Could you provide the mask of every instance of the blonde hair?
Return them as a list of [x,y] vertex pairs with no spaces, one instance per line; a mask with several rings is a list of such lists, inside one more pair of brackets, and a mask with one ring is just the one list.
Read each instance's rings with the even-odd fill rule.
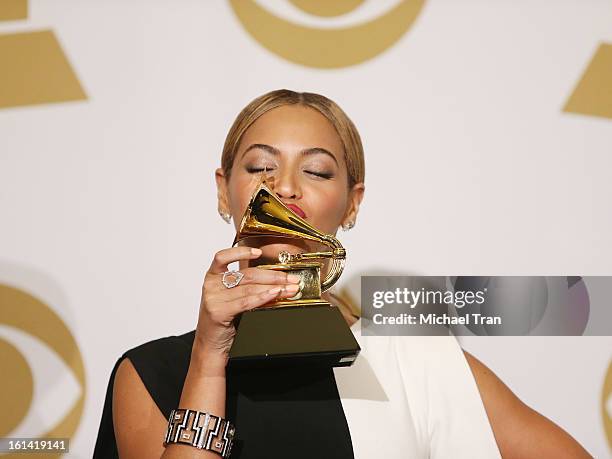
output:
[[273,109],[281,106],[297,104],[313,108],[328,119],[337,132],[343,145],[345,161],[347,167],[349,187],[364,181],[365,175],[364,155],[361,139],[355,125],[340,107],[333,101],[321,95],[307,92],[295,92],[284,88],[266,93],[250,102],[239,114],[228,132],[222,152],[221,165],[225,175],[229,178],[235,157],[244,133],[260,116]]

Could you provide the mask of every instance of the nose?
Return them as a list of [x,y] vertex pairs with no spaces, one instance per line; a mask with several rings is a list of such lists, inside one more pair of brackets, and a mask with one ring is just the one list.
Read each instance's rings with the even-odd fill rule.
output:
[[272,188],[279,198],[286,199],[299,199],[301,196],[301,190],[298,178],[297,178],[295,173],[289,168],[284,168],[284,170],[280,170],[275,174]]

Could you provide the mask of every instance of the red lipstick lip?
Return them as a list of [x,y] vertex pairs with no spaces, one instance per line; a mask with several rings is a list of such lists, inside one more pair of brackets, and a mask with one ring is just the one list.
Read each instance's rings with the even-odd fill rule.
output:
[[299,216],[302,218],[306,218],[306,215],[302,209],[298,206],[294,204],[285,204],[285,205]]

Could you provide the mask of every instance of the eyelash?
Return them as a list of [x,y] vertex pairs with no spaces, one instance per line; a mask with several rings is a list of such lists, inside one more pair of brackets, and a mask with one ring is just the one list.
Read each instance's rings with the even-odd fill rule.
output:
[[264,170],[268,170],[270,171],[274,169],[264,168],[259,168],[247,167],[246,170],[250,173],[257,173],[264,172]]
[[307,173],[324,179],[328,180],[332,178],[333,176],[333,174],[329,173],[321,173],[310,171],[304,171]]
[[[330,173],[321,173],[307,170],[305,172],[311,175],[322,178],[327,180],[333,178],[334,175]],[[252,168],[246,167],[248,173],[259,173],[264,172],[264,168]],[[273,169],[266,168],[267,171],[272,171]]]

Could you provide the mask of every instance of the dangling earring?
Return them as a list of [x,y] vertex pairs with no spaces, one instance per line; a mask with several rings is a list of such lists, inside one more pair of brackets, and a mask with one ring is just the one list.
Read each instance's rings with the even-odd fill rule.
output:
[[224,221],[229,224],[231,221],[231,215],[228,213],[221,211],[219,211],[219,214]]
[[354,227],[355,226],[355,222],[354,221],[350,221],[342,225],[342,230],[344,231],[348,231]]

